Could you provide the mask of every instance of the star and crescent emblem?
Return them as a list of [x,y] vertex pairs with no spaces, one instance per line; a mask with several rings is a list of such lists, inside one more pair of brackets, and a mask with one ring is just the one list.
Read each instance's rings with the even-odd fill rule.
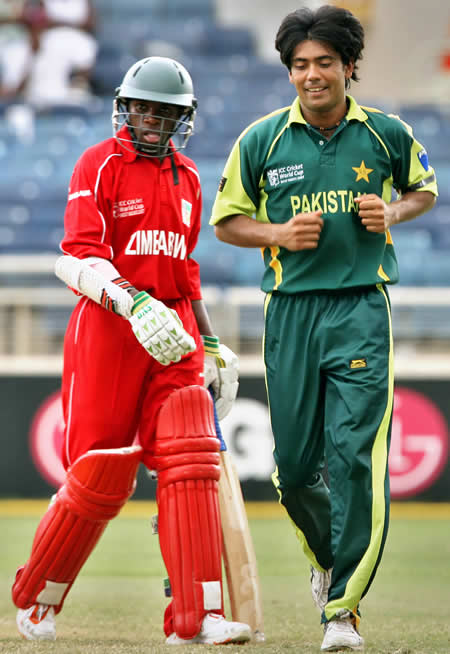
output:
[[356,182],[361,181],[359,180],[363,179],[368,182],[369,182],[369,175],[374,169],[367,168],[363,159],[359,167],[352,167],[352,168],[357,174],[356,178]]

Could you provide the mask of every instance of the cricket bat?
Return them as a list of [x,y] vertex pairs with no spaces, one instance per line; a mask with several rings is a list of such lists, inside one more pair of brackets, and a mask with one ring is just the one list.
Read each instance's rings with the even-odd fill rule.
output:
[[252,630],[254,640],[261,642],[265,640],[263,619],[262,600],[256,557],[247,517],[240,482],[235,466],[226,446],[221,433],[219,422],[215,413],[216,430],[221,444],[220,460],[221,472],[219,483],[219,499],[222,529],[223,549],[223,558],[231,610],[233,620],[249,624]]

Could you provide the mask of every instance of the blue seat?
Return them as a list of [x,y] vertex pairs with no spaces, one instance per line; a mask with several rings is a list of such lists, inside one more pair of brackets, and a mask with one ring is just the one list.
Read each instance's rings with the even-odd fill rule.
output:
[[427,252],[432,248],[432,237],[431,230],[427,227],[418,224],[413,227],[414,221],[411,221],[411,226],[407,229],[402,229],[408,223],[403,223],[391,229],[391,233],[393,240],[396,252],[402,251]]
[[218,159],[222,160],[225,164],[225,159],[232,145],[233,139],[224,137],[223,135],[213,131],[209,132],[204,132],[204,136],[193,136],[189,142],[186,151],[187,156],[191,157],[196,161],[201,158]]
[[159,7],[155,12],[170,18],[178,18],[181,16],[187,17],[194,16],[199,16],[213,18],[216,12],[216,4],[215,0],[189,0],[189,3],[184,0],[159,0]]
[[29,224],[23,226],[10,227],[6,228],[8,232],[4,228],[0,228],[0,254],[25,253],[37,253],[42,254],[47,253],[56,254],[60,253],[59,244],[63,235],[63,228],[44,229],[41,224],[32,229]]
[[19,199],[10,199],[6,200],[2,197],[0,201],[0,225],[3,227],[10,227],[14,231],[15,227],[29,222],[31,215],[30,207]]
[[437,105],[406,105],[400,107],[398,113],[401,119],[408,123],[413,129],[415,138],[426,148],[432,162],[443,160],[448,160],[449,152],[448,144],[450,140],[450,118]]
[[92,84],[94,92],[99,95],[109,95],[109,106],[115,89],[118,85],[119,86],[125,73],[136,60],[138,56],[130,52],[130,48],[125,48],[120,40],[111,41],[109,35],[107,40],[103,39],[99,41],[100,44],[98,53],[92,73]]
[[226,286],[236,284],[236,271],[234,263],[234,254],[231,247],[217,240],[214,235],[212,227],[206,227],[202,229],[197,246],[194,252],[194,258],[200,265],[202,281],[203,285],[211,285]]
[[[130,21],[129,28],[132,34],[133,42],[132,52],[138,56],[145,56],[155,40],[162,48],[164,43],[171,44],[183,53],[185,60],[181,57],[177,57],[193,72],[189,64],[192,56],[213,57],[219,57],[229,56],[230,52],[241,55],[251,55],[254,51],[255,46],[252,35],[247,29],[235,27],[225,27],[218,25],[212,20],[201,17],[188,17],[182,18],[178,15],[176,19],[156,19],[146,23],[142,21],[134,23]],[[119,32],[124,27],[113,23],[108,28],[110,33]],[[152,50],[150,54],[159,54]]]
[[445,159],[435,161],[431,158],[431,162],[435,170],[438,186],[440,198],[438,200],[439,203],[441,199],[447,202],[450,201],[450,140],[443,146],[447,148],[447,155]]
[[405,223],[392,230],[392,234],[399,270],[400,282],[405,285],[424,285],[426,277],[425,273],[425,269],[432,252],[432,236],[430,231],[417,226],[413,229],[403,230]]
[[429,286],[443,286],[447,287],[450,286],[450,258],[448,249],[445,251],[433,250],[432,254],[426,262],[424,266],[423,284]]
[[122,2],[107,0],[96,0],[96,10],[100,17],[100,23],[105,18],[112,16],[121,20],[124,24],[131,18],[137,18],[143,21],[150,21],[156,18],[174,19],[183,16],[187,17],[192,16],[203,16],[212,18],[215,14],[215,0],[168,0],[127,0],[127,2]]
[[438,198],[437,202],[433,209],[411,223],[418,223],[424,226],[430,235],[433,249],[436,250],[450,250],[450,197],[446,203],[443,199]]

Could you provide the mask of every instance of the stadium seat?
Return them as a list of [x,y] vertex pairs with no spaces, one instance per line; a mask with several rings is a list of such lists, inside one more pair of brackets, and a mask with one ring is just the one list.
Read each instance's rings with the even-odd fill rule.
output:
[[441,108],[434,105],[415,105],[411,106],[401,106],[398,112],[399,116],[413,128],[414,135],[417,140],[426,147],[431,161],[448,160],[449,156],[450,128],[450,116],[445,114]]
[[173,19],[182,16],[186,17],[193,16],[199,16],[213,18],[215,14],[215,0],[127,0],[127,2],[119,2],[116,0],[95,0],[97,12],[100,14],[102,21],[110,16],[122,20],[123,24],[131,19],[138,18],[141,20],[145,19],[149,21],[156,19]]
[[115,88],[119,85],[125,73],[132,64],[136,61],[137,55],[133,55],[130,50],[123,47],[120,40],[113,42],[109,40],[100,40],[98,53],[92,74],[92,84],[94,93],[100,96],[109,95],[110,100]]

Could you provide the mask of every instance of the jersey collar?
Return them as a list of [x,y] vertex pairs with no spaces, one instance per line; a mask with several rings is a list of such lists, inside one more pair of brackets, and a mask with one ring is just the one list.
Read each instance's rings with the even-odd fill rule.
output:
[[[346,96],[349,101],[349,108],[346,115],[346,121],[355,120],[362,122],[366,121],[368,117],[361,107],[352,96],[348,95]],[[292,123],[298,123],[307,125],[307,122],[303,116],[301,110],[298,95],[290,107],[290,109],[287,127],[290,127]]]
[[357,120],[361,122],[368,120],[368,116],[366,113],[351,95],[347,95],[349,102],[349,108],[346,117],[347,121],[353,120]]
[[[130,132],[127,125],[123,125],[118,131],[115,136],[122,140],[116,140],[119,150],[124,158],[125,162],[132,162],[136,160],[137,154],[133,144]],[[122,141],[127,141],[127,145],[122,145],[121,141]]]

